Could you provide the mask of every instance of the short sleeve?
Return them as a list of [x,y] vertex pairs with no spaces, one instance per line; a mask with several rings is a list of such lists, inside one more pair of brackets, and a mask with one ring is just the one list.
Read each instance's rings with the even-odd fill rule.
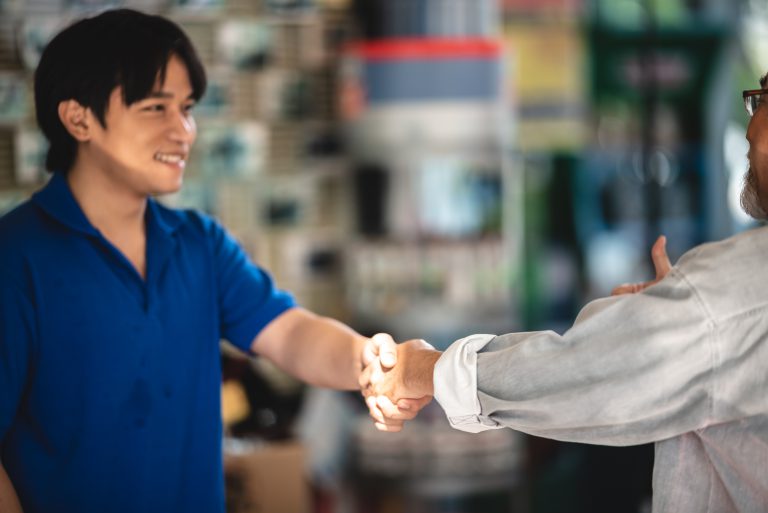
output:
[[220,318],[220,329],[222,336],[244,351],[249,351],[253,340],[263,328],[279,315],[296,305],[294,298],[288,292],[278,289],[269,273],[252,262],[240,246],[226,230],[213,221],[211,226],[213,245],[213,251]]
[[20,286],[5,275],[0,282],[0,447],[16,417],[30,372],[36,333],[35,310],[29,294],[24,292]]

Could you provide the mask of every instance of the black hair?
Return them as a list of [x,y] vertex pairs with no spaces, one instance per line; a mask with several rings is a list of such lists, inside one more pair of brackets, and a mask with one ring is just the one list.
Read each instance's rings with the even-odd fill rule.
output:
[[34,79],[35,102],[37,123],[50,144],[45,164],[48,171],[66,173],[74,163],[78,145],[61,122],[57,111],[60,102],[72,99],[91,110],[105,128],[105,116],[110,96],[116,87],[122,87],[123,102],[128,105],[145,98],[151,93],[157,81],[164,82],[168,60],[173,56],[180,58],[186,66],[192,88],[192,99],[199,100],[205,92],[206,78],[203,66],[190,40],[179,26],[165,18],[127,9],[115,9],[77,21],[54,37],[43,51]]

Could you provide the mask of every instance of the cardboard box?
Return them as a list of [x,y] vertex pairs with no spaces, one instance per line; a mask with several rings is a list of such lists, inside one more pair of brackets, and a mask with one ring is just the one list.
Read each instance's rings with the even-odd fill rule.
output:
[[229,513],[308,513],[310,509],[309,491],[304,472],[305,449],[299,442],[281,442],[279,443],[247,444],[239,444],[236,450],[225,447],[224,462],[227,505],[225,510]]

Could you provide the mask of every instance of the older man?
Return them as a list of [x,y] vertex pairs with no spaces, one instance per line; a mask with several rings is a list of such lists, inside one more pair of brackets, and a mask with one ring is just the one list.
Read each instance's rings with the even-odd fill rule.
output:
[[[655,249],[659,279],[647,287],[623,287],[617,292],[638,292],[596,300],[583,308],[571,329],[562,335],[546,331],[500,335],[472,335],[456,342],[442,354],[419,340],[399,345],[398,368],[385,372],[374,363],[362,376],[361,383],[369,387],[371,413],[381,429],[399,429],[390,423],[401,416],[391,407],[399,398],[433,394],[445,411],[453,428],[474,432],[505,427],[552,439],[607,445],[655,444],[653,512],[658,513],[768,512],[768,474],[763,470],[768,459],[768,328],[768,227],[761,227],[719,242],[701,245],[686,253],[671,270],[665,263],[662,240]],[[760,89],[742,93],[750,119],[748,133],[750,164],[741,201],[746,213],[763,222],[768,214],[768,92],[764,77]]]

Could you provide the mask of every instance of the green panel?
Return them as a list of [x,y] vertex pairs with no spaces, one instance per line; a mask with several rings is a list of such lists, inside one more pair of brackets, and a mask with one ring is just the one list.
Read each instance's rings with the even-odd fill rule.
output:
[[661,28],[652,33],[636,29],[624,30],[602,26],[593,26],[589,32],[592,85],[592,94],[596,102],[619,100],[639,101],[646,95],[652,74],[644,70],[648,61],[656,62],[654,68],[657,77],[655,93],[660,102],[684,102],[701,96],[706,88],[716,62],[717,56],[729,33],[724,29],[717,27],[702,27],[695,29]]

